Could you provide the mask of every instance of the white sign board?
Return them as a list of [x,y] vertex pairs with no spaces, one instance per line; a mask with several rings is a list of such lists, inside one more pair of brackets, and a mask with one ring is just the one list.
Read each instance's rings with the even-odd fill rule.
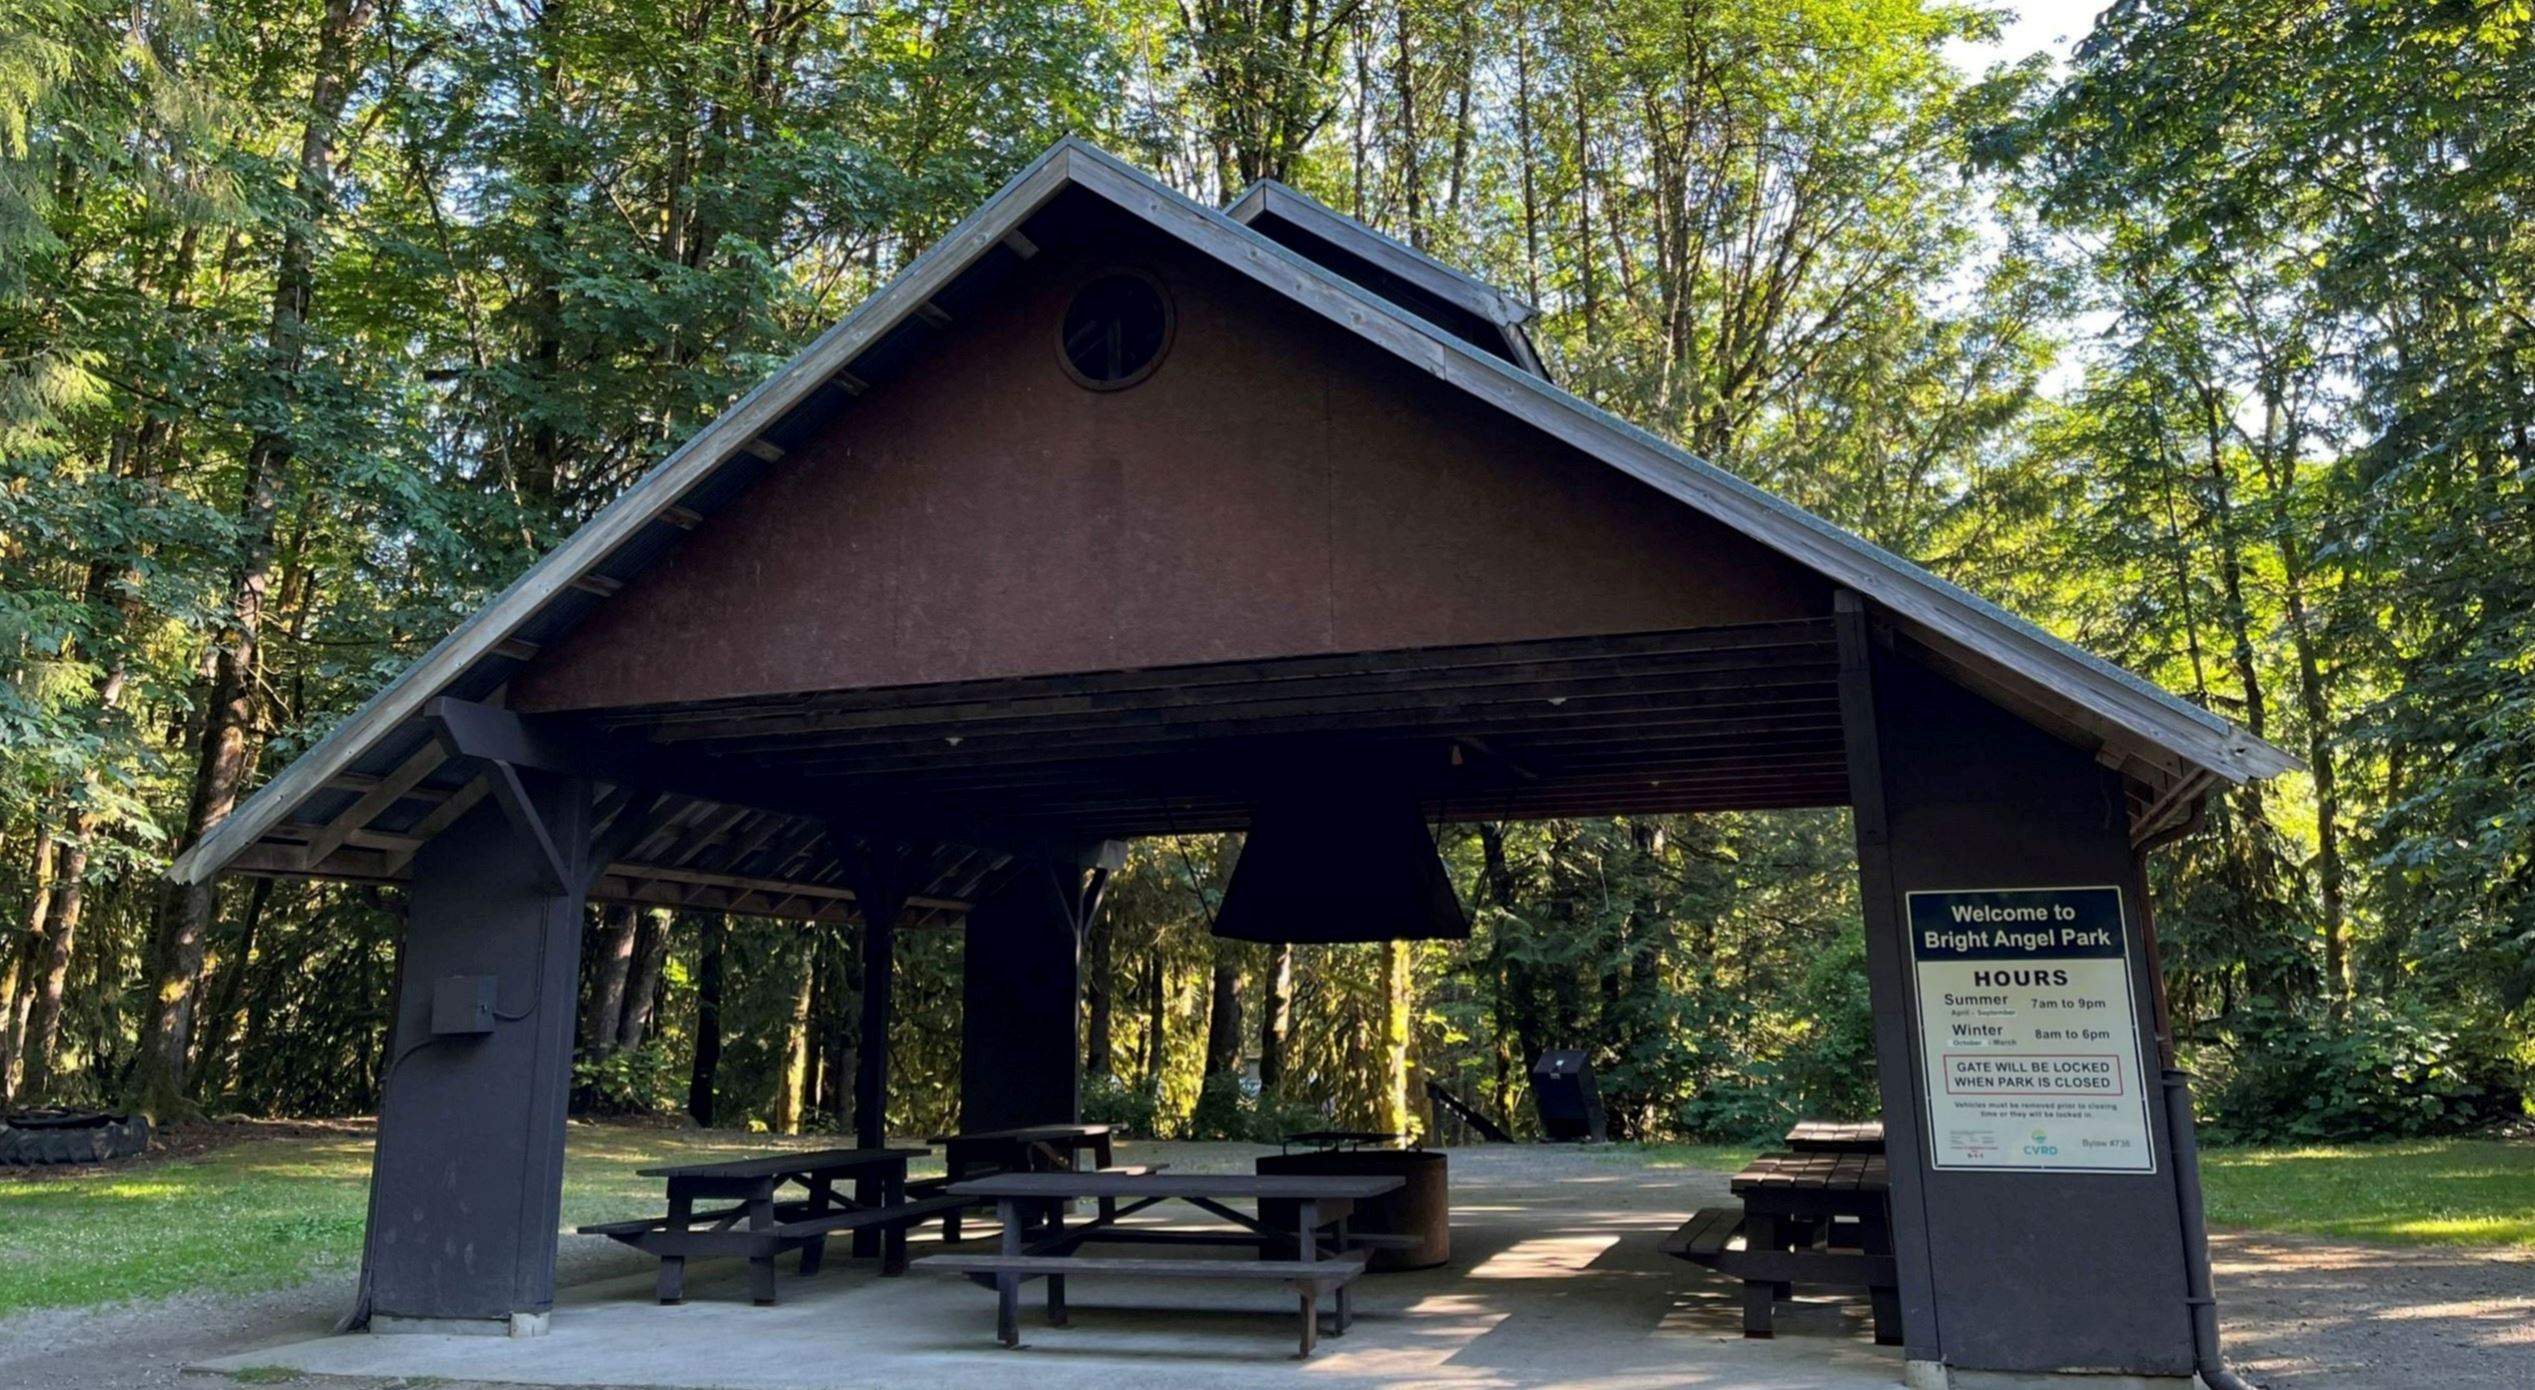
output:
[[2155,1172],[2149,1125],[2149,1083],[2143,1067],[2119,889],[2089,888],[1913,892],[1907,898],[1932,1160],[1935,1169]]

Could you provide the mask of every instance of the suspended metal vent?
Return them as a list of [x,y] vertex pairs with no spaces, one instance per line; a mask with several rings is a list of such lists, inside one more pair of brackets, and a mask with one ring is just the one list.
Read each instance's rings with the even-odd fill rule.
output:
[[1239,940],[1306,943],[1367,942],[1400,939],[1467,939],[1472,931],[1430,834],[1411,796],[1370,793],[1335,779],[1310,793],[1281,795],[1259,806],[1213,928],[1218,936]]

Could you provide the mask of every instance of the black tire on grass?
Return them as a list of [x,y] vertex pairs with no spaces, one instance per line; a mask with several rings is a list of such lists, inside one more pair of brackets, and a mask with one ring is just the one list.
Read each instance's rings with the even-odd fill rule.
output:
[[103,1123],[81,1126],[50,1125],[30,1128],[0,1123],[0,1165],[87,1163],[126,1158],[146,1151],[149,1131],[147,1117],[135,1115],[126,1117],[102,1117]]

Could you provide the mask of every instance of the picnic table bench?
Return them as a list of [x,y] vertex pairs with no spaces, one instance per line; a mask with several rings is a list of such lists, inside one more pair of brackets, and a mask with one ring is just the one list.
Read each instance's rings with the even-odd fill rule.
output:
[[[1342,1176],[1044,1172],[1007,1174],[961,1182],[949,1189],[954,1198],[995,1200],[1004,1234],[996,1254],[939,1254],[916,1260],[916,1267],[961,1274],[998,1291],[998,1338],[1008,1347],[1019,1347],[1018,1292],[1025,1279],[1047,1278],[1049,1324],[1066,1325],[1066,1279],[1089,1273],[1168,1279],[1233,1279],[1277,1282],[1297,1298],[1301,1319],[1299,1356],[1308,1357],[1317,1343],[1320,1295],[1335,1293],[1333,1336],[1345,1333],[1353,1317],[1347,1286],[1363,1273],[1368,1259],[1346,1228],[1355,1203],[1379,1197],[1403,1185],[1397,1176]],[[1279,1257],[1250,1260],[1082,1256],[1081,1246],[1092,1244],[1249,1245]],[[1125,1226],[1118,1223],[1163,1201],[1183,1201],[1231,1224],[1232,1231]],[[1295,1203],[1292,1224],[1283,1227],[1225,1204],[1234,1201]],[[1100,1218],[1068,1229],[1063,1208],[1082,1197],[1107,1202]],[[1024,1236],[1031,1210],[1045,1211],[1048,1225],[1033,1240]]]
[[1730,1184],[1742,1207],[1702,1209],[1663,1242],[1664,1252],[1744,1281],[1744,1336],[1771,1338],[1775,1301],[1789,1296],[1796,1282],[1862,1288],[1869,1292],[1877,1343],[1895,1346],[1901,1341],[1896,1264],[1892,1252],[1886,1163],[1881,1153],[1764,1153],[1733,1177]]
[[[781,1252],[798,1249],[800,1274],[815,1274],[822,1261],[826,1236],[842,1232],[881,1236],[882,1274],[897,1275],[906,1266],[905,1235],[911,1225],[954,1208],[959,1200],[942,1196],[908,1197],[905,1176],[907,1159],[928,1154],[926,1149],[882,1148],[777,1153],[741,1159],[638,1169],[638,1176],[665,1178],[668,1210],[662,1217],[584,1225],[579,1232],[605,1236],[660,1258],[655,1294],[664,1305],[683,1301],[685,1262],[691,1258],[739,1257],[747,1259],[752,1300],[762,1306],[777,1302],[773,1260]],[[849,1197],[835,1191],[838,1180],[855,1179],[861,1195]],[[699,1200],[731,1203],[711,1210],[697,1210]],[[802,1189],[799,1197],[778,1199],[788,1185]]]

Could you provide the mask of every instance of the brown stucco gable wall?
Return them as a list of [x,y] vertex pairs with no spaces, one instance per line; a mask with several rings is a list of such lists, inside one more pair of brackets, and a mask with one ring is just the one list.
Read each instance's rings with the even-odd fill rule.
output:
[[[553,710],[1338,652],[1615,633],[1818,616],[1830,606],[1820,579],[1601,463],[1536,433],[1183,248],[1108,213],[1044,248],[992,310],[949,324],[926,359],[874,390],[535,662],[512,686],[515,708]],[[1157,373],[1127,391],[1092,392],[1059,369],[1055,329],[1072,289],[1111,264],[1140,265],[1164,280],[1177,310],[1176,342]]]

